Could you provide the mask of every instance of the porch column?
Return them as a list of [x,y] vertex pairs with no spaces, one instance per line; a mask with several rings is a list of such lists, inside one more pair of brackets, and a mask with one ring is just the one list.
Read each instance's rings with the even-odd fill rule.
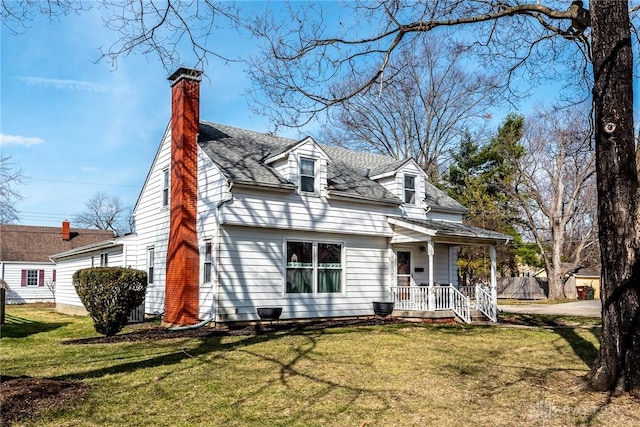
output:
[[429,270],[428,277],[428,311],[435,311],[435,298],[433,290],[433,275],[434,259],[435,249],[433,241],[427,241],[428,266]]
[[496,252],[496,248],[493,244],[489,248],[490,259],[491,263],[491,272],[490,281],[491,297],[494,303],[498,302],[497,301],[497,271]]
[[449,277],[449,284],[452,285],[455,283],[457,288],[459,284],[457,282],[457,247],[450,245],[448,249],[449,251],[449,259],[448,257],[449,269],[448,273]]

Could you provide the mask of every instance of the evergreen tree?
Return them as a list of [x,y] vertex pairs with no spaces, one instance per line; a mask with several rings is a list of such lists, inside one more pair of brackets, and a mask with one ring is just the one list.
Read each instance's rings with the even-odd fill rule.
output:
[[[524,116],[510,113],[504,120],[494,137],[484,145],[477,144],[468,132],[461,142],[459,148],[453,155],[453,161],[446,175],[446,186],[449,194],[469,209],[465,221],[470,225],[503,233],[512,236],[514,243],[522,241],[514,226],[519,220],[517,209],[509,196],[509,189],[513,183],[515,169],[514,164],[523,153],[523,147],[519,144],[524,128]],[[461,283],[468,285],[487,281],[490,274],[490,260],[486,248],[474,247],[462,247],[459,252],[458,265]],[[512,245],[497,247],[498,267],[502,275],[514,274],[517,270],[516,257],[518,250]]]

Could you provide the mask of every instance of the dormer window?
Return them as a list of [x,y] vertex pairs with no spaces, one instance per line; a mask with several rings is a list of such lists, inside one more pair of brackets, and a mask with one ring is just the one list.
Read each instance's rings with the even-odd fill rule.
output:
[[315,193],[315,162],[313,159],[305,158],[301,158],[299,165],[299,188],[301,192],[311,193]]
[[416,175],[404,175],[404,202],[408,204],[415,204],[416,200]]

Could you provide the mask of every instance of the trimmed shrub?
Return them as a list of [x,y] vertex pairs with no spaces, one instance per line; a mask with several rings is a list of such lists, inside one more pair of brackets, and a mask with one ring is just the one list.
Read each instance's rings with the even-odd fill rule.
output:
[[108,336],[112,336],[119,332],[126,324],[129,312],[144,301],[147,283],[147,273],[139,270],[116,267],[98,267],[78,270],[73,274],[73,284],[80,299],[93,320],[95,330],[99,333]]

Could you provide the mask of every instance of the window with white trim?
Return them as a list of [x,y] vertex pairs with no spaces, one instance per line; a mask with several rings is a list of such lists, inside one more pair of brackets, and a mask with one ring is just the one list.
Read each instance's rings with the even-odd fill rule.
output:
[[204,268],[203,266],[203,283],[210,283],[212,280],[212,244],[211,240],[207,240],[205,243]]
[[304,241],[286,241],[286,282],[285,293],[294,293],[321,294],[328,293],[341,293],[343,289],[343,244],[339,243]]
[[38,286],[39,284],[38,280],[39,276],[39,270],[27,270],[26,273],[26,286]]
[[154,280],[154,270],[155,256],[155,252],[154,247],[150,247],[148,248],[147,249],[147,260],[148,280],[148,284],[153,284]]
[[165,207],[169,205],[169,190],[170,178],[169,169],[167,168],[162,170],[162,206]]
[[416,176],[414,175],[404,174],[404,202],[410,204],[416,204]]
[[108,253],[101,253],[100,256],[100,267],[107,267],[108,265]]
[[21,287],[41,287],[45,286],[45,270],[29,269],[23,269],[21,272]]
[[316,193],[315,182],[315,168],[315,160],[308,158],[301,157],[299,165],[299,186],[300,192],[311,193]]

